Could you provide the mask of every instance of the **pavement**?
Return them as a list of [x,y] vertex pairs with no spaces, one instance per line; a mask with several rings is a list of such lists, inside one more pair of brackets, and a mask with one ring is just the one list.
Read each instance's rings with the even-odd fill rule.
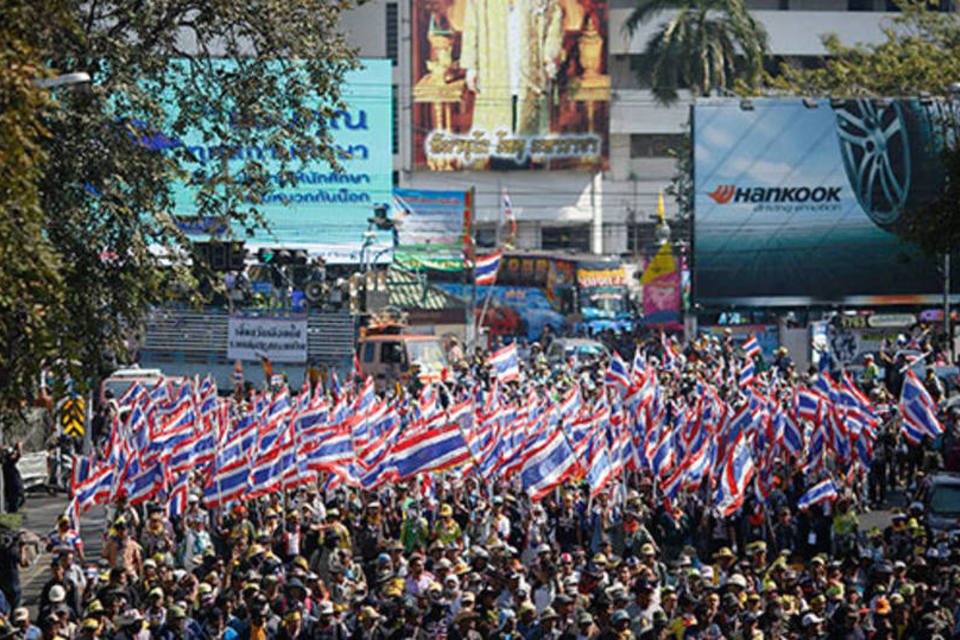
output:
[[[29,530],[42,539],[53,529],[57,520],[68,506],[68,497],[63,493],[51,494],[45,491],[39,492],[34,491],[27,494],[26,502],[20,512],[23,516],[23,528]],[[21,570],[21,586],[23,594],[24,606],[30,608],[32,619],[36,619],[38,601],[43,586],[50,577],[49,566],[52,556],[41,546],[40,553],[35,557],[29,567]],[[85,557],[88,563],[95,562],[99,559],[102,549],[103,535],[106,518],[106,509],[99,507],[95,507],[85,514],[81,514],[80,531],[84,541]]]

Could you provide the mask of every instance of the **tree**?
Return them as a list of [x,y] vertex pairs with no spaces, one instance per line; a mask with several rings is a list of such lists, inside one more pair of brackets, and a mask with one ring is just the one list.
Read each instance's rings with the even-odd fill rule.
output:
[[650,82],[655,98],[664,103],[673,103],[677,98],[677,89],[682,84],[688,86],[695,96],[708,95],[718,89],[731,89],[738,78],[750,86],[755,86],[760,82],[768,46],[767,33],[747,9],[743,0],[638,0],[625,25],[625,30],[632,36],[645,24],[665,14],[666,20],[657,27],[646,43],[644,54],[644,64],[640,71],[643,80]]
[[[131,2],[124,0],[10,0],[0,31],[4,42],[23,42],[19,48],[4,47],[1,135],[18,143],[6,155],[19,154],[16,171],[3,157],[0,190],[0,284],[21,283],[14,297],[0,292],[4,354],[0,358],[0,395],[8,402],[28,395],[40,362],[64,364],[78,381],[92,380],[124,353],[149,307],[163,301],[175,284],[189,287],[195,282],[181,255],[188,246],[173,217],[173,180],[185,179],[190,151],[175,141],[187,131],[199,129],[217,157],[200,173],[188,176],[201,186],[196,201],[196,215],[230,220],[233,228],[250,232],[264,225],[257,206],[277,186],[294,182],[303,161],[321,159],[339,169],[327,123],[342,106],[339,89],[345,73],[356,66],[355,52],[347,46],[338,28],[340,13],[351,5],[350,0],[286,0]],[[30,76],[85,70],[94,80],[87,89],[37,92]],[[228,168],[228,161],[237,149],[268,148],[285,163],[279,174],[269,175],[254,154]],[[7,226],[20,234],[7,237]]]
[[21,390],[30,387],[43,359],[53,354],[48,332],[44,331],[48,311],[59,305],[62,291],[58,255],[44,232],[44,215],[39,184],[47,157],[43,144],[48,135],[42,118],[52,106],[47,95],[37,87],[36,80],[49,74],[40,54],[42,30],[36,27],[30,5],[13,5],[6,8],[0,48],[0,394],[10,390],[9,398],[17,398]]
[[[829,54],[822,67],[815,69],[799,69],[782,64],[778,77],[767,77],[768,90],[785,94],[839,98],[862,97],[922,97],[951,95],[951,86],[960,79],[960,14],[930,10],[928,2],[905,1],[900,3],[902,11],[883,28],[884,41],[869,45],[845,45],[833,33],[823,36],[823,43]],[[900,216],[903,221],[896,229],[897,233],[931,255],[941,255],[960,245],[960,151],[955,144],[947,144],[940,150],[945,179],[939,191],[930,194],[923,203]],[[939,140],[955,141],[958,128],[956,95],[944,101],[935,100],[930,109],[940,112],[933,124],[946,133]]]

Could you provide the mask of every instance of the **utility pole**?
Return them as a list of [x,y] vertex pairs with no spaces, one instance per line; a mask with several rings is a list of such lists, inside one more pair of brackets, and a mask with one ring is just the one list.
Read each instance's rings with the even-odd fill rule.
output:
[[475,272],[476,244],[473,230],[476,211],[475,203],[476,197],[476,190],[475,186],[469,189],[466,195],[467,231],[467,258],[469,268],[463,270],[466,276],[471,278],[471,293],[468,312],[467,325],[467,343],[471,349],[476,346],[477,336],[476,307],[477,292]]
[[943,305],[945,339],[947,342],[947,347],[950,358],[950,363],[954,363],[954,347],[951,332],[950,303],[951,275],[951,254],[949,250],[944,254],[944,282]]

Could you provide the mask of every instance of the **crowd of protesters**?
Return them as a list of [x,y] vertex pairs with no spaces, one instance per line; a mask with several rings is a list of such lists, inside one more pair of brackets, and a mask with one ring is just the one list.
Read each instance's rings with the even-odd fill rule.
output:
[[[24,608],[17,585],[0,583],[5,599],[0,637],[27,640],[172,640],[483,639],[535,640],[548,639],[753,640],[787,638],[918,640],[960,637],[960,547],[948,532],[930,530],[922,497],[931,473],[940,467],[956,436],[951,419],[941,440],[908,446],[899,432],[894,391],[876,376],[860,380],[882,417],[869,473],[847,478],[838,497],[803,511],[795,506],[810,484],[804,470],[788,459],[777,462],[772,491],[763,501],[751,492],[738,511],[724,518],[697,491],[666,501],[649,471],[626,471],[595,497],[581,479],[570,481],[533,503],[515,482],[488,482],[452,471],[406,483],[390,483],[371,493],[347,486],[324,492],[323,482],[214,510],[202,505],[199,474],[193,480],[185,512],[171,519],[167,504],[149,502],[131,508],[122,492],[107,511],[103,534],[75,531],[76,523],[65,515],[45,540],[49,568],[35,617]],[[579,386],[585,397],[604,393],[605,355],[558,364],[547,362],[541,343],[526,346],[524,384],[563,389]],[[738,347],[728,335],[686,344],[682,368],[664,377],[665,388],[677,396],[695,394],[698,373],[734,356]],[[779,350],[768,367],[784,387],[805,382],[819,372],[797,372],[787,351]],[[462,385],[487,378],[486,352],[461,354],[454,373]],[[862,528],[859,517],[870,508],[887,507],[890,489],[905,497],[885,528]],[[652,359],[663,356],[659,339],[646,345]],[[720,394],[738,393],[720,384]]]

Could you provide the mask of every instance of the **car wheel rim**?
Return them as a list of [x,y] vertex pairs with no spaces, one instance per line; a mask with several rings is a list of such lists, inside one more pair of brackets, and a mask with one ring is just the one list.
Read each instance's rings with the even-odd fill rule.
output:
[[911,166],[908,133],[901,105],[897,102],[879,106],[871,100],[857,100],[852,107],[845,106],[836,111],[841,149],[845,167],[858,201],[868,215],[878,224],[885,225],[896,222],[908,198],[910,187]]

